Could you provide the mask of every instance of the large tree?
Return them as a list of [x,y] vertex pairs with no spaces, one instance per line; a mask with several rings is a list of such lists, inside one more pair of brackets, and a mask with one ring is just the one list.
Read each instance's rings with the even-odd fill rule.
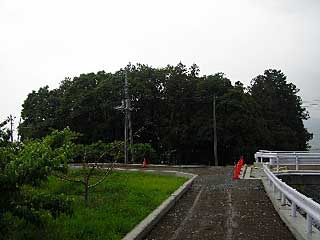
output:
[[259,111],[261,112],[264,125],[267,131],[264,137],[264,141],[260,147],[264,147],[275,150],[306,150],[308,147],[307,143],[313,136],[304,127],[303,121],[309,118],[308,112],[306,110],[302,105],[302,101],[301,97],[297,95],[300,90],[293,84],[287,82],[286,77],[280,70],[269,69],[265,71],[263,75],[260,75],[253,79],[251,83],[250,92],[252,96],[259,105]]
[[59,121],[59,116],[58,111],[61,106],[60,101],[61,103],[59,92],[57,89],[49,91],[49,86],[44,86],[46,87],[42,87],[37,91],[32,91],[24,102],[22,106],[23,108],[21,114],[23,121],[19,126],[19,132],[23,139],[30,138],[40,138],[45,136],[50,132],[50,128],[57,128],[57,121]]
[[9,141],[11,133],[10,130],[5,126],[9,123],[10,119],[8,117],[7,119],[1,122],[0,123],[0,147],[7,146],[9,143]]
[[194,64],[189,68],[180,63],[175,66],[168,65],[162,68],[155,68],[144,64],[130,65],[114,73],[107,73],[103,71],[96,73],[82,74],[72,79],[67,78],[61,82],[58,89],[49,90],[47,86],[29,94],[23,105],[22,117],[24,121],[19,128],[23,138],[41,138],[53,129],[62,129],[68,125],[72,131],[81,132],[80,142],[85,143],[92,143],[98,141],[110,142],[123,139],[123,126],[124,116],[121,111],[116,110],[124,97],[124,77],[127,76],[129,87],[129,94],[133,108],[132,115],[132,125],[134,141],[138,143],[150,143],[158,154],[156,161],[161,161],[175,163],[199,163],[208,164],[213,158],[213,96],[216,96],[216,109],[219,159],[220,164],[232,163],[241,155],[252,157],[254,152],[260,148],[279,149],[306,149],[310,134],[304,129],[302,120],[309,116],[301,105],[301,98],[297,95],[298,89],[292,84],[287,82],[282,72],[274,70],[267,70],[264,74],[255,78],[248,90],[239,82],[233,85],[229,79],[222,73],[218,73],[206,76],[200,76],[198,66]]

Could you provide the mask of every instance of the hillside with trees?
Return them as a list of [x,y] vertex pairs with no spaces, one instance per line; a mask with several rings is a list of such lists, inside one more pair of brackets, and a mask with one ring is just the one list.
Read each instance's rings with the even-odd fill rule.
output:
[[222,72],[200,77],[198,66],[194,64],[189,68],[180,63],[175,66],[168,65],[162,68],[155,68],[144,64],[129,65],[125,68],[113,73],[102,71],[95,73],[82,74],[77,77],[64,79],[58,88],[50,90],[47,85],[29,94],[23,104],[23,109],[21,115],[23,120],[19,127],[19,132],[22,140],[40,138],[44,137],[54,129],[61,130],[68,126],[72,131],[80,133],[79,144],[90,144],[100,141],[108,143],[123,139],[123,128],[124,116],[122,112],[116,109],[121,103],[124,98],[124,79],[126,75],[129,85],[128,90],[132,109],[132,130],[134,143],[149,143],[155,151],[150,161],[155,163],[188,164],[194,163],[203,164],[213,164],[213,101],[215,97],[218,152],[219,165],[232,164],[243,154],[247,159],[252,159],[253,153],[259,149],[282,150],[304,150],[308,148],[307,141],[313,136],[304,128],[303,120],[308,119],[308,113],[302,106],[302,99],[297,95],[299,91],[295,85],[287,82],[286,77],[280,70],[267,70],[252,80],[251,84],[247,89],[240,81],[233,84]]

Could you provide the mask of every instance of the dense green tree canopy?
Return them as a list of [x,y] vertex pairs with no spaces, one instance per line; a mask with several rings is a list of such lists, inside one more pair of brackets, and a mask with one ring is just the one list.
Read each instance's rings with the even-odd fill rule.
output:
[[9,122],[9,118],[1,122],[0,123],[0,147],[2,147],[8,145],[10,137],[10,131],[6,126]]
[[282,149],[292,149],[301,150],[306,149],[310,135],[303,126],[303,120],[308,117],[306,110],[301,107],[301,98],[297,95],[298,89],[292,84],[286,82],[286,77],[281,71],[273,70],[267,70],[264,74],[255,78],[247,90],[239,81],[233,85],[229,79],[222,73],[205,76],[200,76],[198,66],[194,64],[189,68],[180,63],[175,66],[169,65],[163,68],[154,68],[143,64],[131,65],[114,73],[107,73],[103,71],[96,73],[82,74],[78,77],[64,79],[58,88],[51,90],[46,86],[29,94],[23,105],[22,115],[23,121],[19,127],[19,131],[23,139],[43,137],[53,129],[62,129],[68,125],[72,131],[81,132],[80,142],[87,144],[99,141],[110,142],[123,139],[123,125],[124,117],[122,112],[115,109],[121,102],[124,96],[124,77],[126,72],[129,83],[129,94],[133,108],[132,119],[134,141],[138,143],[150,143],[157,153],[157,157],[152,161],[178,163],[201,163],[206,164],[213,161],[213,95],[217,96],[216,101],[217,127],[219,160],[220,164],[232,163],[242,155],[252,158],[252,154],[260,148],[275,150]]
[[250,88],[250,93],[259,106],[259,110],[262,114],[263,119],[267,134],[265,140],[264,145],[272,149],[285,150],[303,150],[307,148],[307,141],[311,139],[312,136],[304,127],[303,121],[309,118],[308,114],[305,108],[302,107],[302,99],[297,94],[299,91],[295,85],[286,81],[286,76],[279,70],[265,70],[264,75],[260,75],[253,79]]

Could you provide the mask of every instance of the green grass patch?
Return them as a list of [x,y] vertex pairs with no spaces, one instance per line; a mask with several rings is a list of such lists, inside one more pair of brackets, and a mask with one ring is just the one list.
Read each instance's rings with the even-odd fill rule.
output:
[[[54,193],[59,194],[63,193],[73,198],[73,206],[74,212],[72,216],[61,215],[55,219],[51,218],[45,226],[38,228],[31,226],[22,221],[15,225],[12,237],[12,239],[67,239],[120,239],[157,207],[172,193],[187,180],[186,178],[167,176],[162,176],[139,172],[115,172],[98,186],[90,190],[88,206],[85,206],[83,195],[83,186],[77,183],[65,182],[54,177],[50,177],[47,183],[36,189],[26,189],[26,191],[37,191]],[[80,170],[71,172],[76,178],[81,176]],[[100,177],[96,175],[92,180],[93,183]]]

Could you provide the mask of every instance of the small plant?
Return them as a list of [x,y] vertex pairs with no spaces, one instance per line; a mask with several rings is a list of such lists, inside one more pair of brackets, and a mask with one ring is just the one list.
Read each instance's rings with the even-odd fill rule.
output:
[[[123,141],[115,141],[111,143],[104,143],[100,141],[89,145],[82,145],[80,144],[75,146],[76,152],[76,162],[80,163],[82,168],[80,176],[75,177],[70,174],[70,170],[67,165],[66,168],[55,171],[54,174],[55,176],[64,181],[72,182],[83,186],[83,192],[85,204],[88,205],[88,201],[89,195],[90,190],[94,188],[103,182],[112,172],[114,168],[116,163],[124,158],[123,153],[124,144]],[[145,157],[149,157],[155,152],[150,144],[143,144],[134,144],[133,147],[134,156],[137,161],[141,160]],[[93,176],[96,176],[95,171],[102,173],[99,178],[94,178],[96,182],[92,182]]]
[[[64,181],[67,181],[75,183],[80,184],[83,186],[84,191],[84,200],[86,205],[88,205],[89,191],[91,189],[97,186],[103,182],[112,172],[113,169],[115,165],[115,162],[112,163],[106,168],[96,162],[97,163],[89,163],[87,160],[86,155],[85,153],[83,160],[82,166],[81,177],[73,177],[68,174],[71,171],[63,172],[55,172],[54,175],[55,176]],[[90,182],[91,178],[95,175],[95,171],[103,171],[104,173],[96,182],[92,183]]]
[[[111,148],[110,145],[104,145],[100,142],[95,144],[89,145],[78,145],[76,149],[80,150],[79,147],[83,148],[78,152],[77,156],[81,155],[81,165],[82,169],[81,173],[81,177],[73,177],[69,174],[70,170],[67,168],[63,171],[58,171],[54,172],[55,176],[64,181],[67,181],[83,185],[84,200],[86,205],[88,205],[89,190],[94,188],[103,182],[112,172],[116,163],[116,161],[111,162],[110,164],[106,165],[99,164],[104,157],[108,154],[111,155],[115,155],[119,149],[120,142],[114,143]],[[91,180],[94,175],[95,171],[99,171],[103,173],[93,184]],[[100,151],[100,157],[96,157]]]

